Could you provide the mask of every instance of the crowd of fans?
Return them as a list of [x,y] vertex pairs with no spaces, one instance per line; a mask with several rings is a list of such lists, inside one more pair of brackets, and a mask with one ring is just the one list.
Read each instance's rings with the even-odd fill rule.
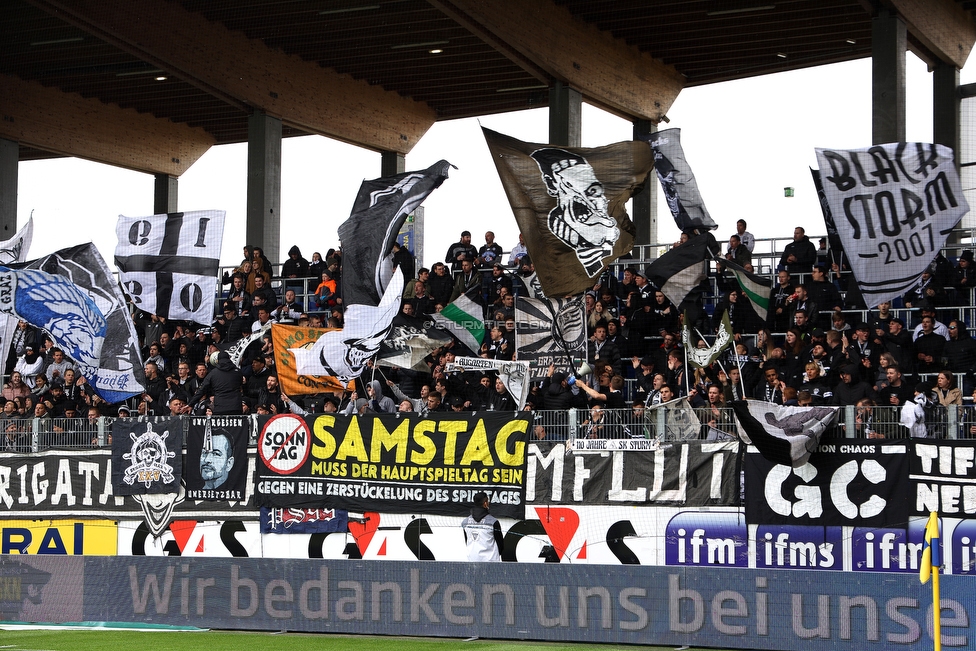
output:
[[[710,429],[733,432],[727,405],[732,400],[751,398],[786,405],[904,405],[908,403],[958,405],[972,392],[976,347],[957,308],[971,305],[969,289],[976,280],[972,251],[964,251],[954,267],[942,254],[896,307],[886,302],[869,312],[864,310],[842,254],[822,240],[818,249],[799,226],[778,262],[767,317],[764,321],[719,260],[697,303],[676,306],[648,280],[646,268],[636,264],[602,274],[584,297],[589,338],[585,359],[593,371],[582,377],[554,368],[532,388],[525,409],[564,413],[573,407],[584,411],[583,436],[605,436],[610,426],[606,413],[627,409],[638,417],[657,405],[685,396]],[[445,254],[445,261],[418,270],[408,249],[395,246],[394,259],[407,278],[402,303],[402,319],[433,314],[464,294],[483,307],[488,334],[479,351],[468,351],[456,339],[427,357],[429,372],[372,366],[352,390],[339,394],[285,396],[278,383],[270,332],[250,343],[238,368],[226,353],[228,347],[272,322],[311,327],[342,328],[342,249],[305,258],[298,246],[292,246],[275,279],[260,247],[245,247],[241,264],[223,276],[217,319],[207,325],[171,321],[137,311],[133,315],[145,360],[146,392],[121,404],[106,405],[49,337],[21,321],[10,346],[0,407],[0,419],[8,420],[8,449],[25,429],[12,422],[18,419],[97,419],[102,416],[308,412],[422,412],[514,409],[517,403],[494,373],[444,372],[459,354],[506,360],[516,358],[515,297],[524,294],[535,267],[520,236],[507,258],[490,230],[479,248],[466,230]],[[734,329],[734,347],[708,367],[688,369],[681,333],[685,318],[694,332],[692,345],[707,347],[726,312]],[[751,270],[756,240],[740,219],[722,257]],[[533,431],[538,438],[554,436],[541,425]],[[918,316],[909,324],[895,311]]]

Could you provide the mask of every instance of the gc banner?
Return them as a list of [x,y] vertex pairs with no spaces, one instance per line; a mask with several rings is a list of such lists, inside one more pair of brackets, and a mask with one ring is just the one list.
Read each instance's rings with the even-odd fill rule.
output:
[[260,418],[255,499],[259,505],[273,507],[338,508],[358,512],[373,511],[465,515],[476,492],[485,491],[491,498],[493,514],[499,517],[524,517],[524,493],[525,449],[529,421],[527,416],[484,412],[477,415],[444,414],[423,418],[416,415],[370,415],[346,417],[330,414],[303,417],[287,414]]
[[850,525],[876,527],[897,525],[903,527],[911,512],[909,484],[906,480],[908,443],[880,443],[875,440],[842,439],[822,442],[806,464],[795,468],[770,462],[750,445],[745,456],[745,514],[748,523],[835,526]]
[[542,441],[529,444],[526,477],[526,501],[537,504],[642,505],[719,506],[739,504],[739,444],[735,442],[693,442],[662,446],[652,451],[612,450],[567,453],[566,444]]

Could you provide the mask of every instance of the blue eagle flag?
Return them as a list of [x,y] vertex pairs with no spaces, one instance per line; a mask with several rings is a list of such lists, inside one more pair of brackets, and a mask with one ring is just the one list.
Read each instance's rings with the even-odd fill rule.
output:
[[95,392],[108,403],[116,403],[144,392],[144,371],[136,333],[123,298],[106,265],[95,247],[91,243],[65,249],[29,262],[0,267],[0,311],[24,320],[48,333],[56,345],[76,364]]

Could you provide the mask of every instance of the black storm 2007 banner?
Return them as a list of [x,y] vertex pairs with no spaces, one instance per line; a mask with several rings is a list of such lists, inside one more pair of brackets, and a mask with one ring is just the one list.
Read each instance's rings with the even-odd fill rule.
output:
[[250,421],[241,416],[214,416],[210,417],[194,417],[190,419],[187,435],[186,462],[184,473],[188,500],[243,500],[245,494],[247,474],[247,446]]
[[317,508],[325,505],[357,512],[371,511],[452,515],[466,515],[476,493],[483,490],[490,496],[492,513],[499,517],[524,518],[524,481],[528,416],[485,412],[478,414],[411,415],[375,414],[349,417],[327,414],[302,417],[290,414],[259,418],[256,499],[261,506]]

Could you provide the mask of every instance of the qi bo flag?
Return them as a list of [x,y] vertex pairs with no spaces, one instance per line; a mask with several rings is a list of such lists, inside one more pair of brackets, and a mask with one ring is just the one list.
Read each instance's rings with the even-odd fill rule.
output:
[[680,129],[672,128],[646,135],[643,139],[650,145],[654,155],[654,166],[668,205],[678,228],[684,232],[718,229],[717,224],[711,219],[699,192],[696,180],[686,159],[680,141]]
[[118,243],[115,254],[120,280],[136,307],[148,313],[171,319],[188,320],[208,326],[213,320],[219,262],[223,234],[225,211],[207,210],[132,218],[120,215],[117,228]]
[[607,264],[631,250],[636,230],[626,211],[625,204],[644,182],[653,165],[652,153],[644,142],[624,142],[593,149],[551,146],[524,142],[483,128],[490,151],[531,257],[536,263],[536,270],[543,290],[547,296],[562,296],[580,293],[593,286],[595,279]]
[[826,199],[858,285],[869,308],[902,295],[913,285],[940,251],[952,229],[969,210],[953,160],[953,150],[941,145],[918,143],[892,143],[854,150],[816,149]]

